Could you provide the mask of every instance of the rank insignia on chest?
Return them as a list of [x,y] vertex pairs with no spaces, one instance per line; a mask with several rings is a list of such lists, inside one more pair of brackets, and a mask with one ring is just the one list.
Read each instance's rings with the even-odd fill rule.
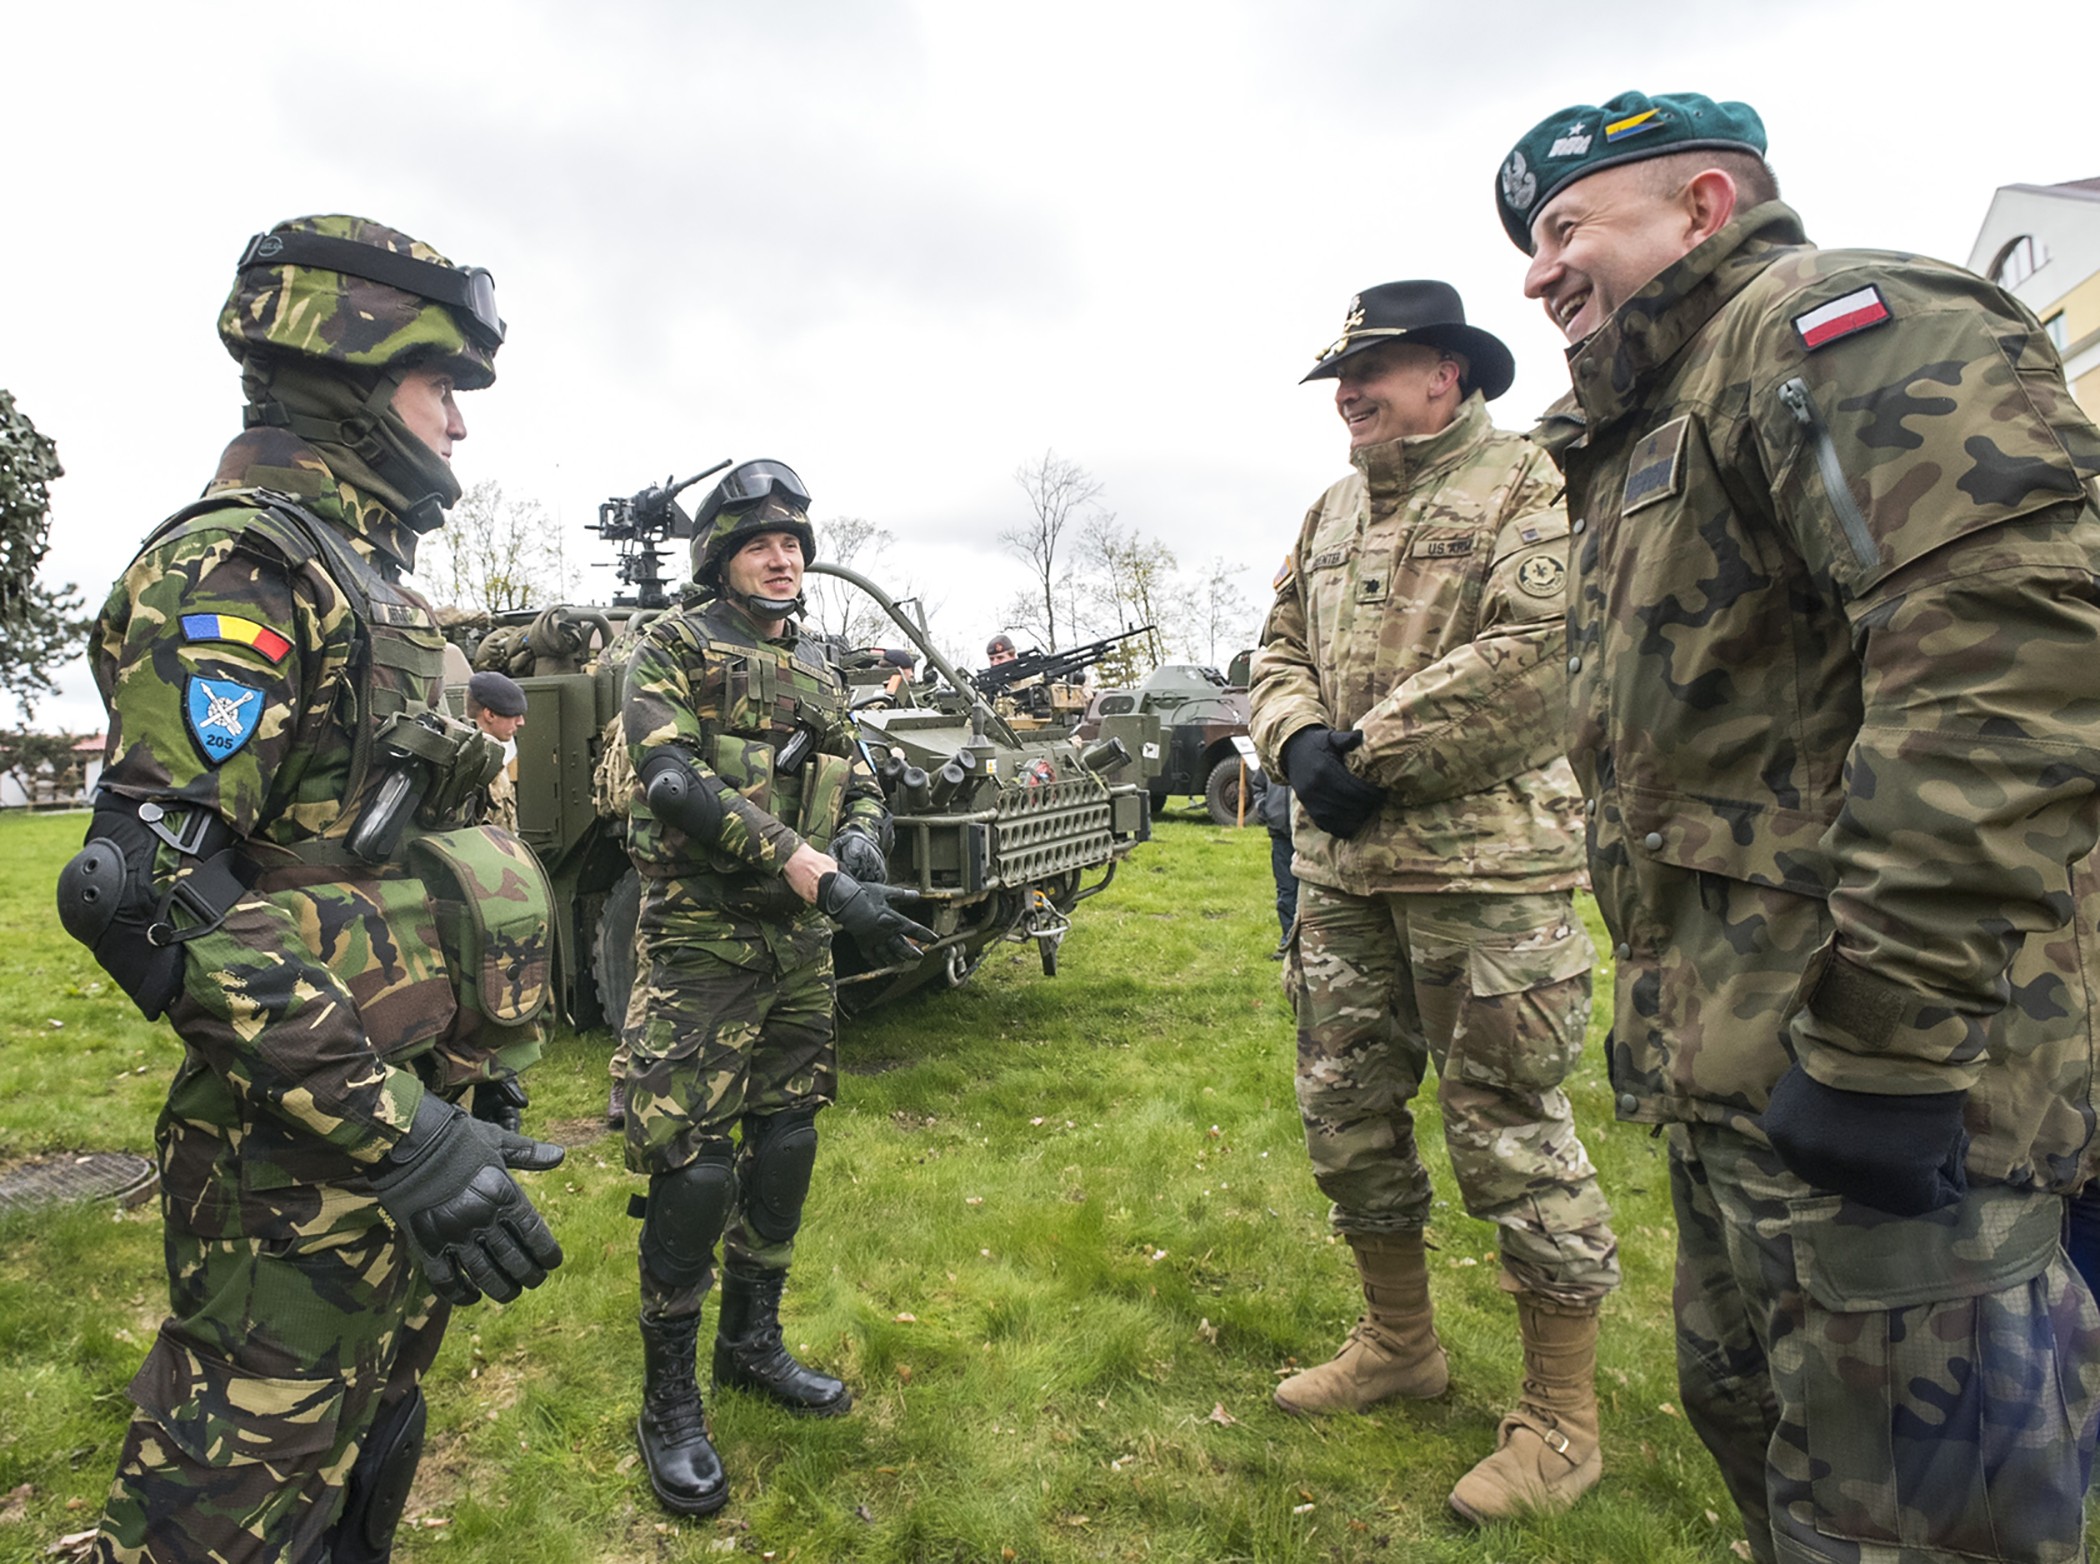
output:
[[1560,559],[1547,555],[1538,555],[1526,560],[1518,569],[1516,578],[1519,586],[1526,594],[1538,597],[1551,597],[1560,591],[1564,581],[1566,567]]
[[1792,323],[1805,349],[1813,350],[1892,319],[1892,314],[1877,287],[1869,285],[1794,318]]
[[1671,420],[1643,438],[1635,448],[1630,460],[1620,509],[1622,514],[1630,514],[1642,508],[1679,494],[1684,486],[1685,453],[1691,421],[1688,416]]
[[207,678],[193,675],[186,681],[184,709],[188,730],[205,760],[214,767],[224,763],[251,739],[259,727],[264,704],[261,691],[236,680]]

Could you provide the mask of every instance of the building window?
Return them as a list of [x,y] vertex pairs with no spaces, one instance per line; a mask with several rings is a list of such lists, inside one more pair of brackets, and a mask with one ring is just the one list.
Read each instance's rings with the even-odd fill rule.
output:
[[2049,261],[2049,253],[2045,244],[2027,233],[2016,237],[2002,247],[1991,268],[1990,279],[2008,290],[2016,288]]
[[2059,310],[2043,321],[2044,331],[2060,354],[2068,351],[2070,340],[2064,312]]

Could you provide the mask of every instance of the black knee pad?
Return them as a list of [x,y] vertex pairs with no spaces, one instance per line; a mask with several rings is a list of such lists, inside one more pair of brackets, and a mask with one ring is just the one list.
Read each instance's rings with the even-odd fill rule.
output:
[[652,1176],[640,1242],[641,1260],[652,1276],[675,1287],[692,1287],[706,1278],[712,1266],[714,1250],[723,1233],[735,1199],[736,1176],[728,1142],[703,1149],[699,1159],[683,1168]]
[[745,1189],[744,1215],[750,1228],[769,1243],[783,1243],[795,1237],[811,1180],[818,1139],[812,1110],[799,1110],[746,1121],[742,1161]]
[[383,1408],[367,1432],[346,1483],[345,1507],[331,1533],[328,1556],[330,1564],[388,1564],[397,1527],[406,1506],[423,1449],[427,1406],[419,1388],[390,1407]]

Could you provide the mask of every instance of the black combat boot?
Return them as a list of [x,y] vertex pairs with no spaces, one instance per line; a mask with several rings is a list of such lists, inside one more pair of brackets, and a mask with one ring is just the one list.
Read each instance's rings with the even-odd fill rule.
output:
[[640,1321],[645,1354],[645,1397],[637,1428],[638,1441],[652,1487],[662,1505],[674,1513],[699,1516],[714,1513],[725,1504],[728,1492],[725,1472],[710,1440],[694,1370],[698,1321],[697,1315],[655,1321],[645,1318]]
[[713,1362],[714,1385],[760,1392],[794,1412],[822,1416],[842,1415],[852,1407],[852,1393],[839,1379],[808,1369],[784,1348],[778,1312],[786,1271],[772,1271],[747,1275],[724,1269],[721,1285],[721,1310]]

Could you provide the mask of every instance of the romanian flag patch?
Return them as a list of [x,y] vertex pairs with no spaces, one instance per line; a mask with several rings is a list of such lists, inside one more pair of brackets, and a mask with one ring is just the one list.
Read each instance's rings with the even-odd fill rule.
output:
[[1805,349],[1813,350],[1891,319],[1892,314],[1877,287],[1870,285],[1794,318],[1792,323]]
[[281,662],[291,648],[289,640],[278,632],[246,617],[220,614],[191,614],[180,617],[185,642],[227,642],[251,647],[274,665]]
[[1604,138],[1607,144],[1615,143],[1653,129],[1661,128],[1666,122],[1658,109],[1651,108],[1640,113],[1604,125]]

